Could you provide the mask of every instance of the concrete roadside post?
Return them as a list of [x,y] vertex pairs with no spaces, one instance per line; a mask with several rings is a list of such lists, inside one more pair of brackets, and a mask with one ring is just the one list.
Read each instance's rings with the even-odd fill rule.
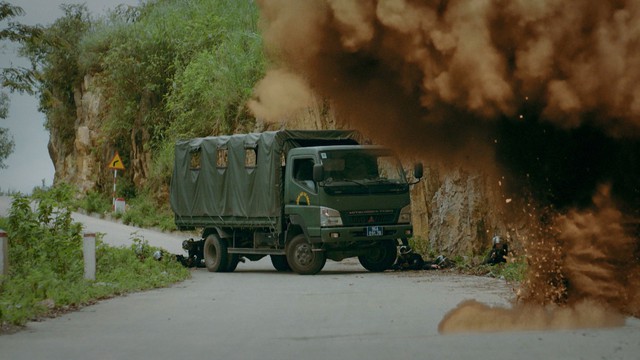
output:
[[8,235],[4,230],[0,229],[0,276],[4,276],[8,275],[9,270],[8,257],[9,248],[8,239]]
[[84,233],[83,244],[84,271],[84,278],[88,280],[95,280],[96,272],[96,233]]

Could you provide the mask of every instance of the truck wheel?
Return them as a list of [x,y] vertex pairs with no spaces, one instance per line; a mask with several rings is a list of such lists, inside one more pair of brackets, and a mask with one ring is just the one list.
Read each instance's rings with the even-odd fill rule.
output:
[[312,251],[312,247],[303,234],[299,234],[291,240],[287,247],[287,253],[286,258],[288,263],[294,272],[303,275],[312,275],[317,273],[322,269],[326,262],[326,258],[324,252],[316,252]]
[[394,240],[386,240],[381,242],[378,248],[373,250],[366,255],[362,255],[358,257],[361,264],[364,268],[372,272],[381,272],[387,270],[395,263],[397,256],[397,246]]
[[214,234],[209,234],[205,241],[203,250],[204,254],[205,265],[210,272],[223,272],[227,270],[228,266],[228,255],[226,242],[220,240],[218,236]]
[[238,254],[229,254],[228,257],[228,265],[226,270],[224,271],[228,272],[232,272],[235,271],[240,260],[240,258]]
[[286,255],[271,255],[270,257],[273,265],[276,270],[280,272],[284,272],[291,271],[291,268],[287,260]]

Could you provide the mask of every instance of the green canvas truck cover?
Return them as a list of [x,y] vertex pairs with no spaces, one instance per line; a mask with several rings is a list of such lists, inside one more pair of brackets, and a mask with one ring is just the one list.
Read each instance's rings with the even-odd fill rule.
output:
[[[358,144],[363,139],[357,131],[336,130],[318,131],[308,130],[282,130],[267,132],[198,138],[178,141],[175,146],[175,159],[170,190],[170,204],[176,216],[176,225],[181,226],[191,226],[222,225],[226,224],[243,225],[275,224],[282,212],[282,160],[290,149],[297,147],[329,145]],[[255,156],[255,164],[247,164],[245,157]]]

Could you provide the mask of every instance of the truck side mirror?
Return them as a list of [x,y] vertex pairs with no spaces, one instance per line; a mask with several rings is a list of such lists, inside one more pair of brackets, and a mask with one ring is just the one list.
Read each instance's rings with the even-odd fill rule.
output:
[[317,183],[324,180],[324,169],[322,164],[314,164],[313,169],[313,181]]
[[423,172],[424,172],[422,163],[416,163],[414,166],[414,178],[419,179],[421,179],[423,176]]

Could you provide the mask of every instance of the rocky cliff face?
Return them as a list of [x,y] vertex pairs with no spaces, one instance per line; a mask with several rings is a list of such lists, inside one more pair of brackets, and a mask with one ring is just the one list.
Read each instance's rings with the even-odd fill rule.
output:
[[95,188],[99,181],[99,175],[103,166],[109,159],[105,159],[102,163],[98,160],[106,153],[100,144],[100,122],[104,101],[101,93],[92,86],[94,79],[90,76],[85,76],[84,81],[74,92],[74,99],[77,106],[74,127],[74,138],[70,140],[65,138],[57,128],[50,129],[50,138],[48,146],[50,156],[54,164],[55,172],[55,182],[66,182],[75,184],[82,193]]
[[441,174],[437,169],[429,169],[423,181],[415,186],[412,192],[415,232],[427,240],[432,250],[438,253],[462,255],[483,253],[490,246],[491,238],[496,234],[507,235],[507,229],[500,211],[500,197],[496,195],[496,190],[487,175],[466,172],[458,170]]
[[[497,182],[482,174],[469,173],[459,170],[445,173],[427,166],[423,180],[412,187],[412,197],[413,221],[416,235],[422,243],[426,242],[433,251],[451,256],[483,253],[490,245],[490,240],[494,233],[507,234],[507,227],[504,223],[503,216],[499,211],[501,199],[497,194]],[[63,139],[60,133],[52,128],[49,146],[50,155],[55,167],[55,180],[73,183],[83,192],[94,189],[109,192],[111,187],[112,172],[107,169],[107,163],[116,149],[101,137],[101,122],[105,113],[106,101],[92,76],[86,76],[83,83],[75,91],[76,113],[74,139]],[[131,153],[120,153],[127,161],[127,174],[138,187],[147,179],[151,155],[144,145],[149,139],[149,132],[141,126],[142,121],[137,121],[129,139],[119,139],[130,143]],[[336,127],[335,117],[328,115],[320,116],[310,110],[307,114],[282,124],[267,124],[257,121],[254,131],[272,130],[282,127],[305,129],[331,129]],[[144,114],[144,100],[139,113]]]
[[[112,170],[108,169],[107,163],[113,156],[115,152],[119,150],[122,158],[126,159],[128,177],[137,186],[142,186],[147,179],[151,155],[145,147],[150,138],[148,130],[142,124],[142,118],[147,110],[145,106],[146,102],[143,96],[136,120],[129,139],[104,139],[101,129],[106,112],[107,102],[99,87],[97,79],[90,75],[86,75],[82,84],[74,89],[74,100],[77,107],[74,125],[73,139],[68,139],[57,129],[51,129],[48,149],[55,168],[55,182],[64,182],[75,184],[81,193],[91,190],[107,191],[111,189],[113,174]],[[117,149],[114,143],[127,143],[131,151],[124,153],[122,149]]]

